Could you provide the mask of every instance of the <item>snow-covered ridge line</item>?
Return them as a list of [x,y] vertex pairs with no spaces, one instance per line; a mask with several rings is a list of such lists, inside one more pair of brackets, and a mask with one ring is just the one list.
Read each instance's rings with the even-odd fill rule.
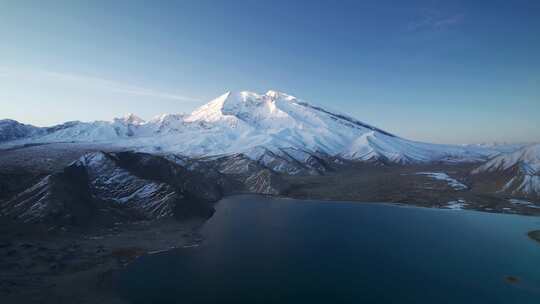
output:
[[472,171],[472,174],[480,174],[501,173],[510,174],[504,185],[499,191],[499,193],[505,193],[513,195],[518,195],[526,197],[536,197],[540,196],[540,144],[535,144],[523,148],[511,153],[505,153],[495,157],[479,167]]
[[325,113],[330,115],[336,118],[336,119],[340,119],[348,121],[358,126],[365,128],[393,137],[397,137],[397,136],[385,131],[367,124],[357,120],[353,118],[343,114],[334,113],[326,110],[322,108],[315,106],[305,102],[298,101],[298,104],[300,104]]
[[533,175],[540,172],[540,144],[534,144],[522,148],[514,152],[501,154],[473,171],[473,173],[504,171],[510,169],[515,166],[521,165],[522,169],[529,174]]
[[13,123],[0,125],[0,142],[4,142],[3,146],[37,143],[68,142],[94,142],[151,153],[175,153],[193,157],[222,155],[242,153],[249,156],[258,157],[263,154],[285,158],[289,158],[283,150],[298,151],[307,160],[309,156],[324,155],[360,161],[378,161],[401,164],[435,162],[472,162],[483,161],[499,153],[497,149],[486,147],[429,144],[407,140],[343,114],[316,106],[288,94],[270,90],[264,94],[242,91],[244,92],[227,92],[197,109],[190,114],[164,114],[146,122],[133,114],[107,122],[102,121],[88,122],[71,122],[48,128],[32,128],[28,130]]

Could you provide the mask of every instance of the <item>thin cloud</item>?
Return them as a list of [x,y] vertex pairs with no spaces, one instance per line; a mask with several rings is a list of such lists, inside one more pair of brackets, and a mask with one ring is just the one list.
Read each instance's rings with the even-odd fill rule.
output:
[[441,13],[441,12],[433,10],[424,10],[421,15],[415,20],[409,23],[406,28],[406,32],[413,32],[431,30],[437,30],[446,29],[451,27],[460,25],[464,21],[465,17],[464,13],[451,14],[451,15]]
[[199,102],[199,99],[171,92],[167,92],[138,86],[101,78],[93,77],[88,76],[39,70],[29,70],[0,67],[0,77],[8,77],[14,79],[41,79],[58,82],[67,85],[70,83],[89,88],[94,89],[133,96],[142,96],[163,99],[175,100],[185,102]]
[[457,14],[441,20],[438,20],[436,23],[435,21],[434,27],[438,28],[452,26],[460,24],[464,19],[465,15],[461,13],[462,14]]

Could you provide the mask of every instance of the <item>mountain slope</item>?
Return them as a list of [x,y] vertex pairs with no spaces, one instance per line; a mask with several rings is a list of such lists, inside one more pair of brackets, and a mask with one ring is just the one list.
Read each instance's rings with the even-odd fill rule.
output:
[[89,182],[87,173],[84,167],[75,164],[65,168],[63,171],[49,175],[5,203],[0,204],[0,208],[1,214],[25,222],[48,222],[57,225],[80,225],[88,223],[98,212],[98,206],[94,201],[88,184]]
[[540,197],[540,144],[525,147],[517,151],[500,155],[492,159],[476,169],[471,173],[474,175],[496,175],[503,179],[503,184],[499,190],[502,193],[527,197]]
[[112,218],[119,216],[130,219],[154,219],[168,217],[210,216],[213,211],[212,203],[222,198],[222,191],[218,181],[189,171],[181,166],[158,156],[141,153],[127,152],[111,153],[95,152],[86,154],[59,172],[48,175],[32,186],[2,204],[0,209],[4,215],[27,222],[48,222],[60,225],[81,225],[98,216]]
[[269,90],[265,95],[250,92],[226,93],[187,115],[181,114],[166,114],[145,122],[132,114],[123,118],[115,119],[111,122],[72,122],[46,129],[45,133],[27,134],[24,139],[9,143],[14,144],[45,142],[93,142],[128,148],[139,151],[153,153],[174,153],[193,157],[227,155],[242,153],[253,159],[260,159],[261,153],[266,154],[267,163],[278,163],[284,159],[291,163],[296,162],[302,166],[309,162],[314,166],[321,168],[317,161],[317,155],[335,156],[341,158],[362,161],[376,161],[388,163],[467,162],[481,161],[498,153],[498,150],[477,146],[459,146],[428,144],[407,140],[343,114],[327,110],[287,94]]
[[[56,225],[66,225],[81,226],[88,223],[121,220],[155,219],[170,217],[184,218],[196,216],[209,217],[213,212],[212,204],[227,194],[242,192],[279,195],[286,189],[286,185],[279,174],[242,155],[228,156],[199,160],[170,155],[164,156],[134,152],[91,152],[84,155],[61,170],[48,175],[22,190],[0,202],[0,216],[5,215],[16,220],[34,223],[46,222]],[[244,164],[249,170],[241,169]]]
[[0,120],[0,143],[19,139],[23,138],[34,137],[45,134],[45,131],[38,127],[30,125],[20,123],[14,120],[8,119]]

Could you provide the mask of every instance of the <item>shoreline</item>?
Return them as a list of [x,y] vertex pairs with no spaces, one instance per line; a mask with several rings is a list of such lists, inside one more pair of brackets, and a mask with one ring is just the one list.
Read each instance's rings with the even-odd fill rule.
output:
[[[207,219],[178,220],[172,218],[153,221],[142,221],[131,223],[117,223],[113,226],[85,232],[77,232],[60,230],[38,234],[30,232],[19,232],[3,226],[3,231],[11,231],[0,236],[0,255],[5,257],[0,263],[0,296],[5,304],[16,303],[92,303],[119,304],[126,303],[115,289],[115,280],[119,271],[140,257],[187,246],[195,246],[204,240],[199,232]],[[240,196],[247,196],[270,199],[333,202],[372,204],[380,204],[397,207],[437,209],[451,211],[451,208],[445,208],[436,204],[428,205],[398,202],[383,202],[340,200],[302,197],[298,198],[288,195],[278,195],[243,193],[225,195],[222,199],[229,199]],[[527,216],[527,214],[496,212],[466,208],[459,210],[511,215]],[[540,229],[528,232],[528,237],[540,244]]]
[[2,235],[0,239],[0,255],[2,255],[0,281],[0,296],[3,304],[47,303],[126,303],[115,290],[114,283],[117,273],[141,256],[169,250],[202,241],[198,232],[205,220],[199,219],[180,221],[173,219],[165,219],[160,221],[131,223],[117,226],[113,228],[87,234],[83,233],[58,233],[41,237],[17,234],[6,236]]
[[[312,200],[330,202],[355,203],[366,204],[384,204],[396,206],[411,207],[419,208],[436,209],[456,211],[472,211],[493,214],[515,215],[522,216],[540,217],[540,209],[534,208],[522,208],[525,206],[516,206],[521,208],[509,209],[500,209],[480,208],[475,202],[467,201],[465,203],[465,207],[456,209],[452,208],[451,207],[452,200],[445,204],[420,201],[402,201],[380,200],[376,201],[359,199],[357,200],[333,198],[313,196],[305,196],[283,195],[241,192],[237,192],[225,195],[222,199],[238,196],[256,196],[266,198],[272,198],[292,200],[308,201]],[[512,207],[516,207],[514,204]]]
[[540,230],[532,230],[527,233],[527,236],[532,240],[540,244]]

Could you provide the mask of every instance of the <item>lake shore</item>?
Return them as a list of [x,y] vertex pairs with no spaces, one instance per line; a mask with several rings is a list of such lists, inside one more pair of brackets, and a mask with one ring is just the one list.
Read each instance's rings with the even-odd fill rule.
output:
[[[115,291],[115,279],[119,271],[141,256],[185,246],[195,245],[203,240],[199,232],[206,220],[202,219],[183,221],[171,219],[130,223],[117,223],[112,227],[97,229],[90,231],[70,231],[60,230],[49,232],[38,226],[22,230],[20,225],[0,218],[0,254],[3,258],[0,263],[0,296],[5,304],[17,303],[127,303]],[[404,204],[393,202],[380,202],[379,204],[390,204],[415,207],[442,208],[447,207],[435,204],[430,205],[410,203]],[[530,238],[540,243],[540,229],[527,233]],[[250,194],[250,196],[295,200],[289,196],[257,195]],[[303,197],[302,199],[315,199]]]
[[528,237],[533,240],[540,244],[540,230],[534,230],[527,233]]
[[119,224],[114,227],[89,233],[58,232],[54,233],[40,233],[36,231],[17,232],[4,224],[3,230],[10,229],[12,233],[2,233],[0,239],[0,254],[2,258],[0,265],[0,296],[3,304],[40,303],[127,303],[114,292],[114,282],[116,274],[139,256],[194,244],[202,240],[198,231],[204,220],[177,221],[172,219],[152,222],[142,222],[126,224]]

